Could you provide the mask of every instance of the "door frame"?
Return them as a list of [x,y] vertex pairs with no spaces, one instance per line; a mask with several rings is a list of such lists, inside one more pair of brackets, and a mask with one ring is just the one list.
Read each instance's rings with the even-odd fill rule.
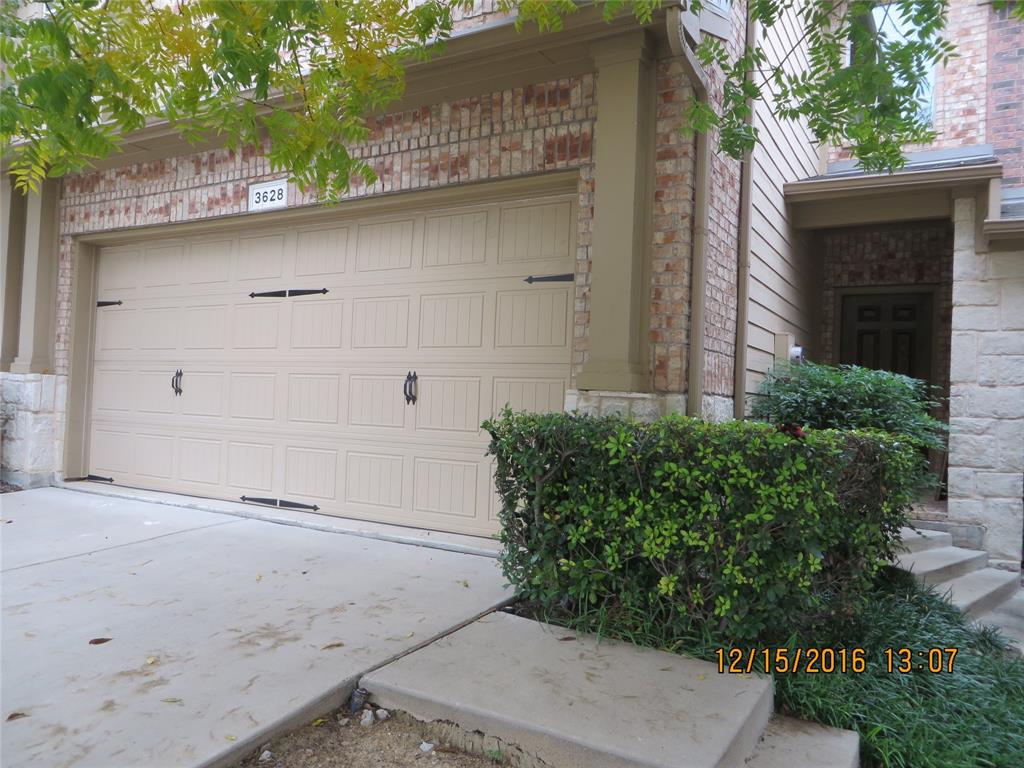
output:
[[[98,261],[101,247],[199,234],[213,234],[245,226],[254,231],[305,224],[325,224],[396,212],[430,211],[442,208],[579,192],[579,169],[538,173],[511,179],[489,179],[451,186],[381,194],[343,201],[337,204],[313,204],[260,213],[231,214],[214,218],[90,232],[72,236],[71,255],[72,265],[68,388],[62,466],[63,478],[86,476],[90,465],[89,446],[93,394],[92,390],[98,289]],[[569,348],[570,386],[574,380],[573,349],[571,342]],[[578,225],[572,228],[574,261],[578,244]],[[578,222],[579,206],[575,201],[572,207]],[[240,183],[256,183],[264,179],[244,179]]]
[[839,365],[842,335],[843,305],[845,297],[852,296],[899,294],[921,294],[930,296],[931,308],[932,346],[930,370],[931,383],[938,386],[940,369],[936,341],[937,337],[936,330],[940,327],[939,318],[939,292],[942,287],[940,283],[905,284],[896,283],[883,285],[838,287],[834,289],[835,293],[831,334],[832,342],[832,364]]

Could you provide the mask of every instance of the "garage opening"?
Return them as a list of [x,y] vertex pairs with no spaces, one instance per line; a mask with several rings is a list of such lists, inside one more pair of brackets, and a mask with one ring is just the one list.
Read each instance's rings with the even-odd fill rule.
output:
[[496,530],[496,507],[481,421],[502,408],[561,411],[570,377],[573,318],[576,213],[574,195],[567,194],[343,219],[328,210],[322,223],[258,228],[256,219],[215,234],[146,240],[99,249],[96,266],[97,296],[88,433],[88,473],[130,486],[309,509],[324,513],[462,533],[489,534]]

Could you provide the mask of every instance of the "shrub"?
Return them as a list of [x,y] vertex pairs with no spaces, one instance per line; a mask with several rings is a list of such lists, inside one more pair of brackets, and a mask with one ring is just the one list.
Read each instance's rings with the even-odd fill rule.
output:
[[769,628],[789,631],[853,609],[875,573],[893,555],[913,490],[910,481],[922,459],[914,441],[881,432],[808,431],[801,439],[756,422],[709,423],[677,416],[646,424],[572,414],[515,414],[508,411],[484,425],[491,435],[489,452],[496,457],[495,485],[502,502],[502,567],[508,580],[543,612],[566,611],[573,617],[598,616],[607,629],[628,634],[641,622],[658,624],[668,638],[707,630],[724,639],[762,638]]
[[939,404],[933,398],[934,387],[922,381],[894,373],[855,366],[832,366],[810,363],[775,368],[761,383],[758,395],[754,398],[751,411],[754,418],[778,424],[793,424],[822,429],[876,429],[911,437],[927,448],[944,450],[943,434],[946,426],[928,413]]

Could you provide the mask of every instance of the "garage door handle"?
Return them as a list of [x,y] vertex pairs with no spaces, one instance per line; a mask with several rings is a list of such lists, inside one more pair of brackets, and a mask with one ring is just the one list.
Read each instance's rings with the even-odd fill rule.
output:
[[181,369],[178,369],[172,376],[171,387],[176,396],[181,395],[183,391],[180,385],[181,379],[183,373]]
[[418,377],[414,370],[407,373],[403,388],[406,404],[416,404],[417,396],[415,393],[414,387]]

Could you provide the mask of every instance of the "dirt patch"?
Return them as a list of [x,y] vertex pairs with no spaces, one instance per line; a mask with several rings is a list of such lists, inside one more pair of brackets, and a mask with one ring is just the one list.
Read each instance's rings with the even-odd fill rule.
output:
[[18,491],[22,490],[20,487],[6,483],[7,482],[0,481],[0,493],[6,493]]
[[[242,762],[239,768],[379,768],[495,768],[506,763],[496,752],[493,758],[470,754],[439,744],[427,725],[400,715],[366,726],[361,726],[358,717],[351,718],[347,725],[340,725],[336,714],[323,718],[321,725],[307,725],[272,742]],[[269,750],[273,757],[262,762],[258,761],[263,749]],[[433,749],[425,753],[420,748],[424,741],[435,743]]]

